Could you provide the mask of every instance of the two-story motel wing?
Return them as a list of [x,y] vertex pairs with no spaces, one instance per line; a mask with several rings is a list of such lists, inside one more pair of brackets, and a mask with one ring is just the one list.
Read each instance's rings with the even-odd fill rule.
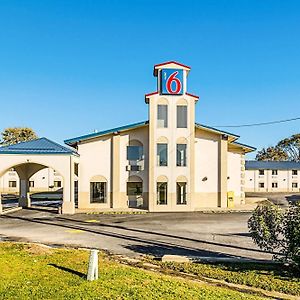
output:
[[[75,180],[78,185],[78,208],[93,210],[119,210],[131,208],[139,208],[154,212],[185,211],[193,211],[204,208],[228,207],[228,193],[235,204],[244,204],[245,166],[245,154],[254,150],[254,148],[237,142],[239,136],[207,126],[195,123],[195,106],[200,98],[187,92],[187,78],[190,71],[189,67],[172,61],[154,66],[154,75],[157,79],[157,91],[146,95],[144,100],[148,106],[149,116],[147,121],[123,126],[66,140],[67,148],[44,138],[38,140],[0,148],[0,177],[13,168],[20,178],[20,205],[26,207],[29,202],[30,181],[37,172],[49,167],[59,173],[63,189],[62,213],[75,213]],[[0,179],[0,194],[2,181]]]
[[146,94],[145,99],[149,109],[149,120],[101,132],[90,134],[67,140],[66,144],[76,148],[80,156],[79,177],[79,208],[122,209],[129,207],[143,208],[152,211],[192,211],[205,207],[227,207],[227,192],[234,192],[234,203],[243,203],[244,197],[245,153],[253,151],[252,147],[235,142],[239,137],[233,134],[195,123],[195,106],[199,98],[187,92],[187,77],[191,68],[175,62],[168,62],[154,66],[154,74],[157,78],[157,92]]

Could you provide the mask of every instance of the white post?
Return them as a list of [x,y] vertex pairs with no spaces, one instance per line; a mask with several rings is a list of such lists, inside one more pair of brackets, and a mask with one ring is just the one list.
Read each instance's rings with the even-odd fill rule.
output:
[[98,250],[91,250],[89,260],[88,271],[87,276],[87,280],[90,281],[97,280],[98,278]]

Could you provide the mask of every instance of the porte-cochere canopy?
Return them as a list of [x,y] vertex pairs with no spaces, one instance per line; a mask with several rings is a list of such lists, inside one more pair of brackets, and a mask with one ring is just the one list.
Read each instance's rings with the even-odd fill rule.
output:
[[[29,178],[41,169],[49,167],[59,172],[63,178],[63,198],[62,213],[71,214],[75,212],[74,188],[75,172],[75,164],[79,164],[79,155],[75,149],[60,145],[46,138],[40,138],[35,140],[20,143],[13,145],[0,147],[0,179],[9,169],[14,168],[18,174],[20,179],[20,196],[19,205],[25,207],[29,205],[28,198]],[[2,210],[1,200],[0,203],[0,214]],[[2,191],[1,180],[0,181],[0,192]]]

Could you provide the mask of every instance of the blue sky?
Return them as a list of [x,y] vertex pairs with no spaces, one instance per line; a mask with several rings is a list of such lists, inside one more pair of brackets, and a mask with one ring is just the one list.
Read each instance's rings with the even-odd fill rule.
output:
[[[53,0],[31,1],[0,0],[0,111],[0,129],[10,126],[30,126],[41,136],[46,136],[59,142],[75,136],[147,119],[147,106],[144,102],[144,94],[156,90],[156,81],[152,74],[154,64],[174,59],[191,67],[188,83],[188,91],[201,96],[196,109],[196,121],[211,126],[263,122],[300,116],[300,24],[300,1],[253,0],[183,1],[97,1],[81,0],[57,1]],[[240,141],[259,148],[270,145],[287,136],[299,132],[300,121],[263,127],[239,128],[221,128],[241,135]]]

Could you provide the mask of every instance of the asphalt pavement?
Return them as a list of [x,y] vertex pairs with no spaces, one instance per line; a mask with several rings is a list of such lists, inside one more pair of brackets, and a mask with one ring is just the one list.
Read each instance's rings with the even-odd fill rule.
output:
[[192,257],[224,257],[258,259],[271,259],[272,254],[264,252],[256,247],[248,233],[247,223],[250,213],[229,212],[225,213],[203,213],[199,212],[185,213],[164,213],[126,214],[115,215],[109,214],[90,214],[60,215],[41,209],[25,209],[0,216],[0,241],[10,240],[42,243],[57,246],[67,245],[74,247],[96,248],[108,251],[112,253],[133,257],[143,254],[153,255],[158,257],[167,254],[186,255]]

